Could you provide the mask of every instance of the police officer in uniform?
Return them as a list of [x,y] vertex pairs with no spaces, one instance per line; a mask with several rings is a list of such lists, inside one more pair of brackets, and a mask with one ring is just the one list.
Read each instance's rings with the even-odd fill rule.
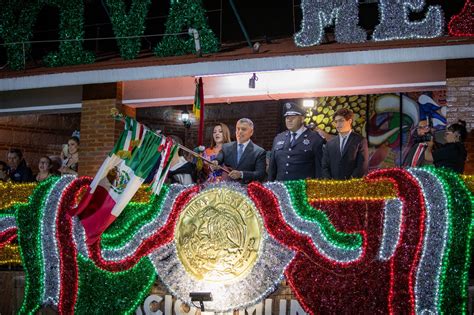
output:
[[317,133],[309,129],[304,126],[304,119],[305,111],[303,107],[293,102],[288,102],[284,104],[284,111],[285,123],[288,130],[281,133],[276,136],[273,143],[268,172],[268,180],[273,181],[296,180],[310,178],[322,178],[322,169],[321,164],[322,160],[324,139]]

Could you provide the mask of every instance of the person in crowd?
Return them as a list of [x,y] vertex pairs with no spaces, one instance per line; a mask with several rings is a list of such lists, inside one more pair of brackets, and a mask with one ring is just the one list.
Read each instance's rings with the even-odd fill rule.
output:
[[79,155],[79,147],[80,141],[77,136],[73,136],[68,139],[68,145],[64,147],[61,153],[62,165],[59,169],[59,172],[63,175],[67,174],[74,175],[78,175]]
[[[203,157],[207,159],[212,161],[216,159],[218,154],[222,150],[222,145],[231,141],[230,131],[227,125],[223,123],[217,123],[213,129],[213,134],[211,139],[211,143],[210,147],[206,148],[202,154]],[[216,182],[222,180],[222,170],[218,169],[212,171],[207,163],[203,164],[202,172],[204,176],[205,181]]]
[[241,118],[236,125],[236,141],[224,144],[215,161],[216,164],[223,165],[230,168],[229,177],[234,180],[238,180],[244,183],[247,183],[253,181],[261,181],[265,178],[266,174],[265,150],[251,141],[254,130],[254,124],[249,118]]
[[[170,163],[170,168],[167,177],[167,182],[171,184],[175,183],[179,184],[186,185],[192,184],[196,182],[196,174],[195,165],[187,160],[180,154],[181,150],[178,149],[178,153],[174,154]],[[182,145],[183,143],[179,137],[173,135],[169,137],[172,138],[174,143]]]
[[10,149],[7,155],[7,160],[10,169],[9,174],[10,179],[14,182],[29,182],[33,181],[33,177],[31,169],[27,165],[25,159],[24,161],[22,150],[13,148],[15,149]]
[[322,178],[322,160],[324,139],[319,134],[304,126],[304,121],[305,109],[299,104],[292,102],[288,102],[284,104],[284,112],[285,122],[287,130],[277,135],[274,140],[273,143],[268,171],[268,180],[273,181],[295,180],[309,178]]
[[433,163],[425,160],[425,152],[428,146],[428,143],[432,140],[433,136],[431,133],[431,129],[427,120],[421,120],[418,124],[416,131],[416,134],[414,138],[414,143],[409,150],[402,164],[403,167],[417,167]]
[[53,165],[52,160],[48,157],[46,156],[42,156],[39,161],[38,165],[38,169],[39,171],[35,178],[37,182],[40,182],[44,180],[53,175],[52,170]]
[[425,152],[425,160],[432,162],[437,167],[446,167],[458,173],[463,173],[466,159],[467,159],[467,153],[464,142],[467,137],[466,122],[459,119],[460,122],[452,124],[446,128],[445,135],[444,134],[445,144],[434,148],[434,142],[432,139],[428,144],[427,149]]
[[0,182],[5,182],[9,180],[9,176],[8,175],[9,171],[7,163],[3,161],[0,161]]
[[368,147],[367,140],[352,130],[353,112],[349,109],[345,108],[341,108],[334,113],[333,117],[334,123],[338,132],[338,136],[328,141],[323,151],[323,156],[322,165],[324,178],[336,179],[340,180],[344,179],[357,178],[363,177],[368,172]]

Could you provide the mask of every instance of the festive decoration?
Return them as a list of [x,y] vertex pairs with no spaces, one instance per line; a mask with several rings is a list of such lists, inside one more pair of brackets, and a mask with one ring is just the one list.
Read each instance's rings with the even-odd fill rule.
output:
[[[145,19],[147,15],[151,1],[152,0],[133,0],[129,6],[128,14],[126,11],[126,5],[125,1],[107,0],[106,3],[110,13],[110,17],[115,35],[117,36],[117,42],[120,49],[120,54],[122,58],[127,60],[136,58],[140,50],[141,40],[139,37],[143,35],[145,28]],[[119,38],[121,37],[135,37],[133,38]]]
[[307,180],[307,187],[306,191],[308,200],[311,202],[318,200],[343,200],[341,199],[374,200],[396,198],[396,192],[392,182],[388,181],[378,181],[368,182],[361,179],[351,179],[349,180],[344,180],[340,181],[332,180]]
[[444,15],[441,6],[429,6],[425,17],[422,21],[412,22],[409,17],[411,12],[422,12],[425,7],[425,0],[404,0],[400,1],[380,0],[379,5],[380,24],[376,27],[372,36],[373,40],[378,41],[417,38],[431,38],[443,36],[444,24]]
[[459,14],[452,17],[448,25],[449,33],[452,36],[474,36],[474,2],[471,0],[466,0],[465,4],[462,10]]
[[92,63],[95,61],[95,57],[92,52],[85,51],[82,46],[82,41],[84,34],[83,24],[84,22],[84,2],[81,0],[44,0],[46,4],[56,6],[59,8],[60,16],[60,24],[59,26],[60,32],[59,36],[60,42],[58,51],[49,53],[44,59],[45,65],[52,67],[71,65]]
[[22,1],[1,1],[2,10],[0,10],[0,38],[3,38],[6,45],[7,57],[9,67],[14,70],[20,70],[25,68],[25,60],[26,56],[31,50],[31,43],[21,43],[30,41],[33,34],[32,30],[37,18],[39,12],[42,6],[42,2],[35,0],[24,0]]
[[[368,313],[462,313],[466,311],[468,270],[470,262],[474,197],[465,185],[474,182],[473,177],[459,176],[452,171],[429,168],[407,170],[389,169],[375,171],[363,179],[347,181],[303,181],[252,183],[247,186],[228,183],[218,183],[201,186],[164,186],[159,195],[145,196],[146,202],[132,202],[95,244],[87,246],[85,232],[78,218],[68,215],[77,203],[82,191],[90,185],[92,178],[53,177],[37,185],[27,203],[15,203],[0,213],[0,264],[15,264],[15,239],[17,235],[27,283],[21,313],[34,313],[43,305],[53,305],[61,313],[132,313],[144,299],[157,275],[173,295],[188,303],[190,291],[212,291],[215,298],[211,305],[206,302],[206,310],[225,311],[255,305],[273,291],[285,276],[300,304],[310,313],[345,313],[357,311]],[[263,225],[254,263],[234,281],[215,279],[211,282],[200,279],[183,264],[182,249],[196,233],[209,240],[202,244],[211,248],[193,247],[193,251],[202,250],[202,257],[228,247],[229,254],[223,257],[237,257],[240,253],[232,251],[233,245],[218,246],[230,238],[245,234],[233,233],[242,223],[235,212],[223,221],[212,216],[222,210],[223,215],[238,204],[242,212],[252,211]],[[236,263],[237,258],[226,261],[210,260],[200,267]],[[216,224],[226,224],[224,229],[211,228]],[[228,233],[226,238],[220,238],[222,232]],[[236,237],[234,243],[244,241]],[[15,190],[13,186],[3,192]]]
[[351,43],[362,42],[366,40],[367,34],[358,24],[359,21],[358,16],[358,1],[348,0],[316,1],[304,0],[301,3],[302,15],[301,30],[296,34],[294,39],[297,46],[304,47],[318,45],[323,42],[324,31],[325,27],[335,24],[335,33],[336,41],[343,43]]
[[215,35],[208,25],[206,17],[206,13],[203,7],[201,0],[183,0],[179,1],[172,1],[167,21],[165,25],[166,33],[161,42],[155,47],[155,54],[158,56],[166,56],[190,54],[196,52],[194,40],[193,36],[186,36],[185,39],[180,34],[190,28],[196,29],[198,31],[201,50],[202,53],[209,53],[216,52],[219,46],[218,41]]
[[3,212],[1,211],[7,209],[17,203],[25,203],[28,201],[28,197],[31,195],[37,184],[35,183],[20,183],[4,182],[0,182],[0,196],[3,196],[0,199],[0,214]]

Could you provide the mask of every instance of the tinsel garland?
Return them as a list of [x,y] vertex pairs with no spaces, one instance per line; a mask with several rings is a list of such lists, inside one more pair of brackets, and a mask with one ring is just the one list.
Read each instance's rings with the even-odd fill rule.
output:
[[[352,263],[360,259],[364,253],[364,247],[361,239],[366,237],[362,233],[352,234],[354,236],[359,236],[361,240],[357,246],[348,246],[342,242],[338,242],[336,237],[331,237],[331,234],[337,234],[343,237],[350,234],[336,231],[334,227],[327,219],[326,215],[319,210],[312,209],[316,216],[316,220],[309,219],[300,215],[303,211],[297,208],[304,204],[300,202],[295,202],[301,195],[295,194],[293,189],[288,189],[288,183],[286,186],[279,183],[268,183],[264,186],[269,189],[275,196],[280,207],[280,212],[284,221],[292,229],[299,234],[308,236],[315,247],[317,252],[329,260],[342,264]],[[310,208],[310,204],[304,203],[305,208]],[[330,229],[331,233],[324,232]]]
[[12,266],[21,264],[21,258],[19,252],[19,246],[17,245],[13,245],[7,244],[2,246],[2,250],[0,250],[0,266]]
[[388,169],[390,170],[380,170],[372,172],[366,177],[368,180],[375,179],[385,179],[393,181],[398,191],[399,197],[403,205],[403,220],[401,228],[403,232],[400,237],[399,244],[403,244],[403,246],[398,246],[397,253],[390,262],[390,271],[391,277],[390,281],[389,308],[390,312],[398,313],[409,310],[414,310],[415,302],[414,286],[416,274],[416,269],[421,255],[423,240],[425,212],[426,214],[424,199],[422,193],[417,181],[410,173],[405,170]]
[[101,247],[104,249],[120,247],[129,242],[134,236],[143,223],[153,220],[156,216],[160,214],[162,209],[165,198],[168,194],[170,186],[164,185],[159,195],[158,196],[154,195],[149,203],[130,203],[124,211],[104,233],[101,238]]
[[[250,277],[251,286],[239,285],[240,299],[236,295],[230,300],[238,306],[247,306],[257,303],[273,290],[284,268],[287,279],[302,306],[310,313],[342,313],[362,311],[368,313],[447,313],[461,313],[466,311],[468,269],[470,264],[473,197],[466,184],[472,183],[472,177],[461,177],[449,171],[431,168],[406,170],[393,169],[375,171],[359,182],[361,189],[353,182],[340,199],[314,194],[319,186],[333,194],[342,183],[300,181],[283,183],[251,184],[247,186],[248,194],[256,205],[264,222],[273,253],[279,253],[278,248],[296,250],[296,255],[288,266],[284,263],[290,257],[284,249],[279,255],[267,256],[264,251],[260,254],[263,270]],[[0,214],[0,233],[16,228],[26,275],[25,299],[20,313],[33,313],[44,303],[57,305],[60,313],[122,312],[131,313],[144,298],[157,274],[166,281],[169,289],[182,299],[193,286],[183,284],[180,291],[169,287],[176,281],[184,281],[189,275],[182,271],[178,280],[167,271],[182,269],[173,249],[174,226],[182,208],[200,191],[219,186],[187,187],[173,185],[147,203],[131,203],[126,210],[131,213],[106,233],[102,244],[87,249],[82,227],[77,219],[68,217],[68,209],[76,204],[79,192],[87,186],[91,179],[78,179],[65,188],[69,178],[51,178],[37,186],[27,204],[18,202]],[[55,240],[48,235],[55,230],[55,224],[58,252],[53,249]],[[372,197],[357,196],[357,191],[370,192]],[[61,260],[60,273],[55,266],[55,255]],[[329,232],[321,233],[321,221]],[[261,293],[251,295],[252,286]],[[310,195],[322,197],[308,200]],[[276,268],[278,262],[286,267]],[[234,186],[240,192],[243,186]],[[360,240],[353,243],[352,237]]]
[[42,5],[41,1],[33,0],[21,0],[19,1],[1,1],[2,4],[0,12],[0,37],[5,41],[6,47],[8,66],[14,70],[21,70],[25,68],[25,59],[31,50],[31,44],[10,44],[30,41],[33,34],[33,28]]
[[72,220],[69,214],[72,208],[77,205],[77,196],[84,186],[90,184],[92,178],[86,178],[82,177],[74,180],[66,189],[62,195],[59,204],[55,221],[57,228],[56,236],[58,240],[58,246],[60,262],[60,287],[58,307],[60,314],[69,314],[73,313],[77,298],[77,293],[79,286],[78,282],[79,274],[77,259],[77,248],[73,241],[73,233]]
[[95,61],[95,57],[93,53],[83,49],[84,25],[84,0],[43,0],[45,4],[59,7],[60,16],[59,37],[60,41],[58,52],[51,52],[44,58],[44,62],[47,66],[52,67],[92,63]]
[[[145,20],[150,6],[151,0],[133,0],[129,6],[123,0],[106,0],[106,3],[109,10],[114,34],[118,37],[141,36],[145,30]],[[138,38],[118,38],[117,41],[120,51],[121,57],[126,60],[135,59],[140,50],[141,42],[141,38],[137,37]],[[129,7],[128,14],[126,9],[127,5]]]
[[155,270],[148,258],[143,258],[132,268],[126,271],[120,272],[111,272],[105,271],[99,268],[91,261],[79,254],[78,259],[79,281],[79,290],[76,304],[74,310],[76,314],[133,314],[138,306],[145,298],[148,295],[153,284],[156,280]]
[[290,181],[286,182],[286,186],[288,189],[292,204],[295,208],[298,215],[306,220],[319,224],[323,233],[327,239],[343,248],[359,248],[362,244],[362,237],[357,234],[352,234],[342,233],[335,230],[325,214],[320,211],[315,211],[308,203],[306,195],[306,182],[301,180],[299,181]]
[[31,196],[33,191],[37,185],[36,183],[26,183],[0,182],[0,214],[1,214],[13,205],[17,203],[24,203],[28,202],[28,197]]
[[[200,44],[202,53],[208,53],[217,52],[219,45],[217,38],[209,26],[207,20],[205,11],[201,0],[181,0],[179,1],[172,1],[169,14],[165,26],[166,34],[177,34],[192,28],[196,29],[199,33]],[[165,35],[161,41],[154,50],[157,56],[168,56],[190,54],[196,52],[193,36],[171,35]]]
[[303,0],[301,3],[302,16],[301,29],[295,36],[295,42],[297,46],[304,47],[322,44],[325,28],[334,24],[336,41],[343,43],[354,43],[366,41],[367,36],[366,32],[358,25],[359,21],[359,17],[357,13],[359,8],[357,1],[319,1]]
[[443,256],[447,243],[448,221],[449,214],[448,211],[446,190],[438,178],[428,171],[419,169],[410,169],[410,173],[416,177],[422,189],[426,201],[426,209],[425,232],[422,255],[418,267],[416,278],[415,290],[416,298],[415,302],[416,306],[416,312],[420,314],[431,313],[433,314],[438,313],[438,306],[439,292],[438,287],[442,270],[442,264]]
[[25,272],[25,283],[26,281],[24,296],[22,305],[19,314],[35,313],[41,305],[44,288],[44,279],[41,240],[41,222],[44,204],[52,188],[59,179],[58,177],[51,177],[39,183],[30,198],[28,205],[20,207],[16,215],[16,220],[18,228],[18,242],[20,246],[20,252]]
[[465,313],[467,304],[467,291],[468,273],[470,264],[473,221],[473,211],[474,199],[473,195],[455,173],[447,169],[439,169],[432,167],[427,168],[436,175],[443,184],[447,193],[447,204],[449,212],[449,227],[447,252],[443,258],[443,273],[441,278],[440,289],[439,307],[441,311],[447,311],[451,313]]
[[306,190],[308,201],[310,202],[318,200],[339,200],[343,199],[372,200],[388,199],[396,197],[396,192],[391,181],[367,181],[363,179],[335,180],[315,180],[311,179],[306,181]]
[[385,0],[380,0],[378,6],[379,10],[380,24],[376,26],[372,36],[373,40],[378,41],[417,38],[431,38],[443,36],[444,26],[444,15],[441,6],[429,6],[425,18],[421,21],[414,22],[410,20],[410,12],[422,12],[425,8],[425,0],[403,0],[399,1]]
[[285,271],[287,281],[299,302],[308,313],[329,314],[348,314],[353,313],[380,314],[389,313],[387,302],[390,290],[390,269],[387,263],[375,259],[378,255],[382,231],[380,224],[382,220],[384,201],[370,201],[366,200],[346,201],[327,201],[315,202],[314,207],[327,213],[337,230],[364,231],[367,237],[364,244],[364,256],[354,264],[344,265],[325,259],[311,259],[300,251]]
[[466,1],[462,10],[460,13],[452,17],[448,25],[449,33],[452,36],[474,36],[474,2],[471,0],[466,0]]
[[169,218],[166,224],[142,241],[139,248],[137,250],[133,255],[117,261],[108,261],[103,258],[102,255],[99,241],[90,246],[91,259],[96,263],[96,265],[102,269],[112,271],[121,271],[126,270],[132,267],[144,256],[150,253],[154,249],[164,245],[172,240],[174,236],[174,227],[179,214],[184,205],[188,203],[191,198],[199,191],[199,187],[195,185],[195,187],[188,189],[178,196],[174,204]]

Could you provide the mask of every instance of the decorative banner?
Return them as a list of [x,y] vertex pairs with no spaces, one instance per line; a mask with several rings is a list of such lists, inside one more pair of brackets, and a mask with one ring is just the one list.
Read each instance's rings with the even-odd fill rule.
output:
[[411,12],[422,12],[425,8],[425,0],[379,0],[379,7],[380,24],[376,27],[372,36],[373,40],[377,41],[419,38],[431,38],[443,36],[444,24],[444,17],[442,8],[439,6],[429,6],[425,18],[421,21],[412,22],[409,16]]
[[[135,59],[140,51],[141,44],[141,40],[140,36],[142,36],[145,30],[145,20],[152,0],[133,0],[129,6],[123,0],[107,0],[106,3],[110,13],[110,17],[115,35],[118,37],[135,37],[133,38],[118,38],[117,42],[120,49],[120,54],[122,58],[127,60],[131,59]],[[127,6],[129,9],[127,13]]]
[[471,0],[466,0],[465,4],[461,13],[452,17],[449,23],[448,27],[449,31],[449,35],[454,36],[474,36],[474,2]]
[[305,311],[312,313],[462,313],[466,313],[468,275],[471,247],[474,197],[466,185],[474,182],[472,177],[461,177],[450,171],[428,167],[419,169],[385,169],[372,172],[366,178],[346,181],[303,181],[252,183],[246,186],[225,182],[199,186],[165,185],[159,195],[152,195],[148,202],[131,202],[98,242],[88,247],[84,229],[77,217],[69,216],[81,193],[91,182],[91,178],[53,177],[37,185],[27,203],[16,203],[0,211],[0,244],[3,253],[14,250],[17,237],[27,283],[21,313],[35,313],[43,305],[53,305],[61,314],[82,313],[132,313],[143,303],[157,275],[162,281],[170,294],[190,305],[189,292],[212,292],[213,301],[205,303],[206,310],[222,312],[261,304],[285,277]]
[[50,67],[92,63],[96,60],[93,52],[85,51],[82,46],[82,40],[84,36],[84,0],[42,0],[48,5],[58,6],[60,14],[59,37],[59,51],[49,53],[44,59],[45,64]]
[[358,1],[349,0],[316,1],[308,0],[303,0],[301,3],[302,15],[301,30],[296,34],[294,39],[297,46],[304,47],[322,44],[325,28],[334,24],[336,41],[343,43],[351,43],[364,42],[367,36],[366,32],[358,25],[359,20],[358,17]]
[[156,56],[165,56],[180,55],[196,53],[195,43],[193,36],[185,36],[184,38],[179,34],[191,28],[196,29],[199,34],[200,47],[202,53],[210,53],[218,51],[219,42],[208,24],[205,11],[202,4],[202,0],[181,0],[179,1],[171,1],[171,8],[165,26],[165,33],[170,35],[165,35],[160,43],[154,48]]
[[37,16],[42,6],[39,1],[2,1],[2,8],[0,11],[0,36],[4,41],[6,45],[7,58],[9,67],[14,70],[20,70],[25,68],[25,54],[31,52],[31,44],[22,44],[20,43],[30,41],[33,34],[32,30],[37,18]]

